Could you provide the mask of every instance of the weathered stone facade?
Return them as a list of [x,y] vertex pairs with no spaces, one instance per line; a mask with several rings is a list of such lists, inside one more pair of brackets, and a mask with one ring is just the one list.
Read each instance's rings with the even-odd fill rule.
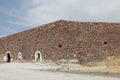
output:
[[107,56],[112,56],[112,55],[116,56],[120,54],[120,24],[118,23],[106,23],[88,22],[83,22],[65,21],[61,20],[56,22],[48,24],[35,28],[15,34],[4,37],[0,39],[0,53],[1,57],[8,51],[10,51],[13,58],[15,59],[16,61],[19,50],[21,52],[24,60],[33,60],[36,51],[40,51],[42,54],[43,61],[44,60],[52,60],[54,61],[64,59],[75,59],[79,61],[79,63],[85,62],[87,61],[101,59]]

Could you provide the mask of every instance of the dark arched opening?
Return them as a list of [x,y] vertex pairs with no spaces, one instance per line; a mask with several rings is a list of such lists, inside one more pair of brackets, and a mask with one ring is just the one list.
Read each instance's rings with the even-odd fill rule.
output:
[[35,61],[42,61],[42,56],[40,52],[38,51],[36,51],[35,54]]
[[40,53],[37,53],[38,57],[38,60],[40,60]]
[[7,53],[6,57],[7,55],[7,61],[5,62],[9,62],[7,63],[11,62],[11,57],[10,53]]

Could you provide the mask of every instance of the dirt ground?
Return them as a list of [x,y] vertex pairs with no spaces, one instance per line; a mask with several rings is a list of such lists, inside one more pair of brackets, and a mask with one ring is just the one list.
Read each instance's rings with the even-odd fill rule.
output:
[[[43,65],[44,64],[28,63],[20,63],[14,62],[12,63],[1,63],[0,66],[0,80],[120,80],[120,77],[109,76],[103,75],[105,74],[101,75],[91,75],[90,73],[88,74],[79,74],[73,73],[57,72],[44,71],[40,70],[43,68],[46,69],[45,68],[50,66],[44,65],[44,68]],[[53,68],[55,68],[54,66]]]

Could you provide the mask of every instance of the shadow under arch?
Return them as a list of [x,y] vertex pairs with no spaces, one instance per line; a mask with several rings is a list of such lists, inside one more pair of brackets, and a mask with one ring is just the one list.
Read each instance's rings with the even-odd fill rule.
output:
[[9,51],[7,51],[4,57],[4,61],[8,63],[11,62],[11,57],[12,59],[11,55],[11,52]]

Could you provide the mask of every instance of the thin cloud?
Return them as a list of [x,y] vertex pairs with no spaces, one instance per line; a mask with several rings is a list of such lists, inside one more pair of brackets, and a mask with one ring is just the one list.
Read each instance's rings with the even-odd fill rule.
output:
[[[17,19],[9,21],[9,23],[17,25],[22,25],[26,27],[32,27],[40,25],[57,20],[61,19],[70,20],[81,21],[98,22],[98,21],[105,22],[120,22],[120,13],[119,15],[120,7],[120,1],[118,0],[85,0],[31,0],[27,1],[25,0],[21,0],[21,3],[20,10],[15,10],[15,7],[13,10],[9,10],[1,9],[2,12],[10,16],[12,16]],[[16,23],[13,23],[14,22]]]
[[32,8],[28,9],[26,14],[27,14],[25,18],[26,18],[27,21],[31,23],[31,25],[39,25],[45,23],[46,23],[60,19],[72,20],[79,21],[87,21],[91,22],[92,21],[96,22],[99,21],[104,22],[102,21],[109,22],[120,22],[120,18],[117,18],[120,16],[119,12],[120,8],[120,1],[118,0],[91,0],[93,1],[89,0],[51,0],[51,2],[49,4],[43,0],[31,0],[30,6],[31,4]]
[[25,28],[26,30],[26,26],[27,27],[31,28],[34,27],[51,22],[61,19],[68,20],[80,21],[85,22],[116,22],[120,22],[120,0],[28,0],[21,0],[20,7],[19,5],[19,10],[14,7],[12,9],[1,7],[0,8],[0,13],[9,16],[13,18],[6,20],[6,23],[16,26],[21,26]]

